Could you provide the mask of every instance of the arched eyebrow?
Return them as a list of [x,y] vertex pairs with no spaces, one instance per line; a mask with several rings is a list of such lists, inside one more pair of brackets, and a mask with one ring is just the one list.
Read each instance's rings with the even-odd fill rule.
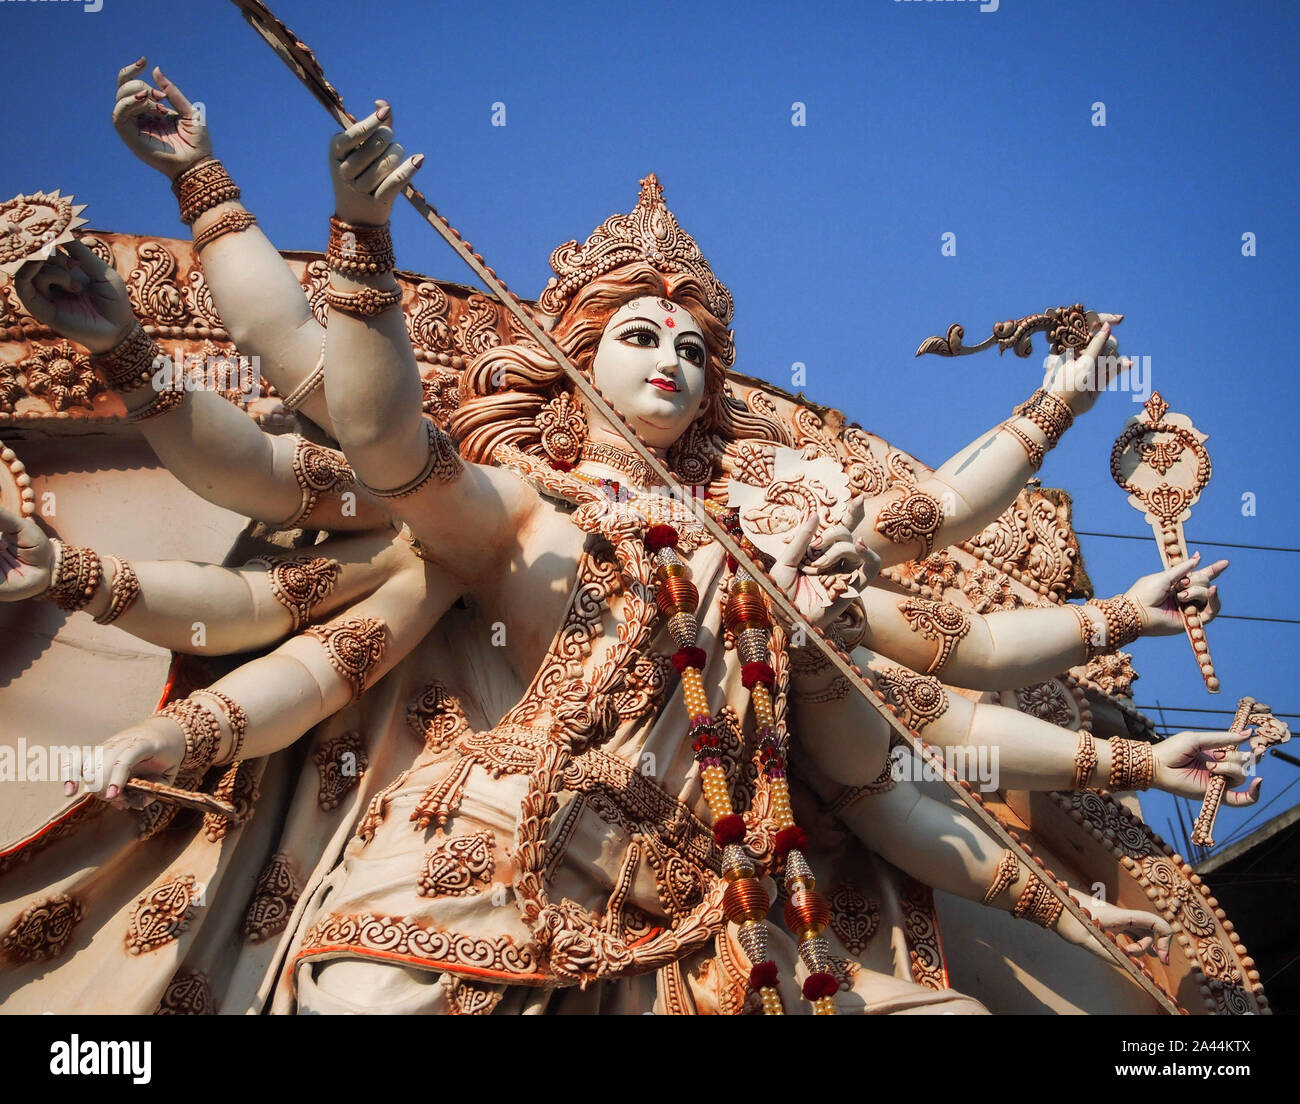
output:
[[[635,316],[625,320],[620,325],[627,323],[638,321],[646,322],[661,330],[663,327],[653,319],[642,316]],[[698,339],[703,345],[703,335],[694,331],[683,331],[679,336]]]

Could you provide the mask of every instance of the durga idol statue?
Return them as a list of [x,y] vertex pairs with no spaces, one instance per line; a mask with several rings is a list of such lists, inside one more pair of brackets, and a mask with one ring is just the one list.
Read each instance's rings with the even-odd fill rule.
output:
[[[171,180],[193,248],[82,233],[18,267],[13,282],[28,341],[82,346],[117,431],[141,433],[165,468],[200,498],[253,520],[225,564],[130,558],[50,535],[32,511],[0,509],[0,594],[11,633],[62,610],[61,633],[89,618],[178,655],[157,711],[100,737],[103,774],[68,782],[61,806],[0,851],[0,1004],[7,1010],[293,1012],[984,1012],[984,997],[951,988],[933,922],[933,889],[990,911],[1061,937],[1056,954],[1131,1009],[1140,996],[1099,945],[1111,937],[1172,994],[1190,973],[1167,914],[1069,891],[1093,923],[1062,907],[1043,867],[1024,862],[937,787],[903,776],[897,734],[807,639],[821,629],[846,648],[903,726],[937,751],[991,751],[1002,793],[1077,794],[1128,825],[1141,820],[1112,796],[1153,787],[1199,797],[1216,775],[1240,783],[1250,762],[1232,733],[1187,733],[1157,742],[1049,720],[1005,701],[1006,688],[1044,684],[1139,637],[1181,632],[1177,600],[1217,613],[1216,565],[1182,562],[1107,600],[979,610],[932,579],[923,592],[897,580],[978,568],[955,551],[1015,507],[1047,452],[1106,387],[1093,366],[1116,353],[1111,315],[1006,419],[933,472],[863,431],[824,422],[795,400],[733,373],[732,297],[647,176],[634,208],[552,253],[555,276],[532,308],[551,339],[692,495],[669,494],[615,426],[577,392],[561,365],[489,298],[396,271],[389,210],[422,162],[396,144],[386,102],[330,143],[335,209],[324,259],[292,265],[262,234],[182,90],[142,59],[120,72],[114,121],[128,148]],[[155,245],[172,261],[162,285],[212,297],[208,333],[259,359],[276,419],[212,390],[156,385],[160,329],[133,280]],[[697,517],[699,507],[725,526],[791,598],[807,623],[789,627],[774,619],[750,565],[730,558]]]

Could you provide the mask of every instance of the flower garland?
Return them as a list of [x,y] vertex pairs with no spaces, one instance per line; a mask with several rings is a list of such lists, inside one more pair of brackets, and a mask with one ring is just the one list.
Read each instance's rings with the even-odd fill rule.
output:
[[[722,903],[726,917],[738,926],[738,939],[751,962],[750,982],[759,993],[765,1015],[785,1014],[778,987],[778,966],[768,955],[769,937],[766,916],[772,903],[743,844],[747,829],[743,816],[733,809],[719,750],[719,738],[701,675],[708,656],[697,644],[699,596],[677,549],[679,538],[674,526],[659,523],[646,530],[645,541],[655,563],[656,603],[678,648],[671,661],[681,676],[693,753],[699,766],[704,796],[714,821],[714,837],[722,852],[722,872],[727,884]],[[777,833],[773,847],[786,864],[785,884],[789,897],[784,921],[797,938],[800,957],[810,972],[802,987],[803,996],[813,1003],[815,1015],[833,1015],[838,979],[829,971],[830,951],[823,934],[829,920],[829,903],[816,889],[816,882],[803,852],[809,838],[795,823],[791,809],[786,769],[786,752],[776,724],[771,693],[776,677],[770,662],[771,619],[761,591],[751,574],[728,557],[733,576],[723,619],[735,637],[742,662],[742,683],[750,692],[758,739],[760,764],[769,782]],[[724,515],[724,525],[742,540],[735,512]]]

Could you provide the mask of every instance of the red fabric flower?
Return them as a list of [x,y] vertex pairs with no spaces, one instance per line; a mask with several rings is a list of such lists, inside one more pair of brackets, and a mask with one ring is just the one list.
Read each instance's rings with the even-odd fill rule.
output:
[[739,842],[744,838],[746,827],[743,817],[738,814],[733,813],[720,818],[714,825],[715,840],[720,847]]
[[687,667],[703,669],[707,661],[707,654],[701,647],[689,646],[681,649],[672,655],[672,663],[679,674]]
[[646,530],[645,541],[647,547],[652,553],[668,547],[677,547],[679,536],[677,531],[673,526],[666,524],[657,524]]
[[806,832],[798,826],[791,826],[779,831],[776,835],[774,841],[774,849],[780,856],[785,857],[792,849],[805,850],[808,843],[808,837]]
[[742,682],[746,689],[751,689],[756,683],[761,682],[770,687],[774,684],[776,676],[771,666],[763,662],[752,662],[744,665],[742,669]]
[[839,990],[839,981],[832,975],[825,972],[818,972],[810,975],[803,984],[802,991],[805,998],[811,1001],[834,995]]
[[756,989],[768,988],[776,985],[778,977],[778,966],[773,960],[767,960],[757,964],[751,969],[750,978],[751,985]]

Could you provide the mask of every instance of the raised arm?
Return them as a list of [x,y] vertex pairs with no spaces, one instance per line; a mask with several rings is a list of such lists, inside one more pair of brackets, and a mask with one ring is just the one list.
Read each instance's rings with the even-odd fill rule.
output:
[[865,592],[867,627],[863,642],[868,648],[916,671],[938,675],[949,685],[982,690],[1002,690],[1041,682],[1104,653],[1113,652],[1141,636],[1160,636],[1183,632],[1177,602],[1190,602],[1203,609],[1203,622],[1212,621],[1219,611],[1217,588],[1210,582],[1229,565],[1224,559],[1198,571],[1199,554],[1187,561],[1137,580],[1123,595],[1086,604],[1001,611],[983,616],[949,603],[899,595],[875,586]]
[[913,487],[896,487],[874,498],[857,500],[850,505],[842,524],[822,534],[827,547],[816,564],[832,563],[858,542],[876,553],[886,567],[925,556],[932,550],[967,540],[993,522],[1012,502],[1077,415],[1087,411],[1114,376],[1128,369],[1128,360],[1117,356],[1117,344],[1110,335],[1110,325],[1121,317],[1104,314],[1102,325],[1081,357],[1049,357],[1043,387],[1015,409],[1011,417],[969,445]]
[[312,547],[252,560],[239,569],[181,561],[129,561],[49,539],[33,518],[21,519],[0,507],[0,602],[42,596],[69,612],[83,611],[102,624],[109,624],[160,647],[189,654],[224,655],[266,647],[376,590],[391,576],[414,568],[410,542],[386,532],[333,540]]
[[[259,357],[262,372],[286,398],[307,385],[319,361],[324,334],[295,275],[240,201],[239,193],[220,162],[213,158],[211,138],[203,112],[156,66],[152,86],[144,79],[145,57],[119,71],[113,120],[117,133],[136,156],[171,180],[181,206],[181,217],[193,230],[195,246],[215,305],[228,334],[243,354]],[[333,432],[317,375],[317,385],[295,406],[327,432]]]
[[15,290],[28,312],[57,333],[90,349],[95,367],[121,399],[163,464],[186,486],[212,503],[275,526],[308,525],[315,528],[368,529],[389,524],[389,512],[354,481],[341,455],[293,435],[275,436],[264,433],[253,420],[213,390],[174,390],[177,381],[157,342],[147,336],[132,312],[128,292],[119,274],[83,244],[74,241],[48,261],[26,265],[15,278]]
[[403,148],[393,141],[391,108],[381,100],[377,111],[332,139],[329,159],[337,212],[331,222],[327,261],[331,268],[325,365],[326,395],[337,438],[359,481],[384,501],[394,516],[406,522],[434,558],[462,577],[472,577],[506,552],[537,499],[516,477],[496,469],[462,462],[450,438],[422,415],[420,376],[400,305],[400,293],[392,272],[395,261],[388,223],[393,201],[422,163],[422,156],[406,157]]

